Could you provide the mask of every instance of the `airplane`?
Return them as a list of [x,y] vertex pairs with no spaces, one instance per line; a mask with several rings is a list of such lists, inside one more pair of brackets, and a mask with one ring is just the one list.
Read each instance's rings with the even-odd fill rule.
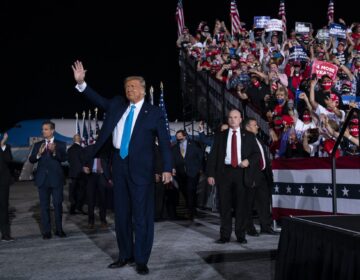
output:
[[[27,161],[33,144],[38,141],[42,140],[41,126],[45,119],[34,119],[30,120],[23,120],[7,131],[9,137],[7,143],[11,145],[11,150],[13,157],[13,162],[23,164]],[[56,139],[63,141],[70,147],[73,143],[73,137],[77,132],[76,119],[49,119],[55,123],[55,133],[54,135]],[[175,135],[177,130],[184,129],[184,123],[176,121],[174,122],[169,122],[171,142],[176,142]],[[194,122],[193,126],[187,124],[186,129],[188,135],[194,135],[195,139],[198,135],[199,122]],[[81,133],[83,130],[83,122],[81,119],[78,121]],[[91,127],[95,130],[96,125],[95,120],[91,120]],[[97,123],[101,129],[102,122],[100,119]],[[88,129],[88,121],[86,118],[85,125]]]

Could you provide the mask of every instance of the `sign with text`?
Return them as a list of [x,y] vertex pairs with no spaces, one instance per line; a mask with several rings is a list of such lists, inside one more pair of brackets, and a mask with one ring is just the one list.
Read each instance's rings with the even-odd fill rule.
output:
[[265,28],[267,23],[270,19],[270,16],[255,16],[254,19],[254,28]]
[[282,26],[282,21],[277,19],[271,19],[266,23],[265,30],[266,32],[277,31],[283,31]]
[[346,27],[340,24],[333,23],[329,25],[331,26],[330,27],[329,32],[330,36],[337,38],[340,38],[345,39],[346,37]]
[[289,49],[290,54],[289,56],[289,60],[294,61],[307,61],[309,59],[306,53],[302,47],[300,46],[295,46]]
[[350,103],[354,102],[357,106],[357,108],[360,108],[360,98],[359,96],[347,95],[343,95],[341,96],[343,103],[343,104],[348,105]]
[[337,71],[338,71],[338,67],[335,65],[331,63],[323,61],[316,60],[313,62],[312,69],[312,74],[316,74],[317,78],[321,78],[323,75],[327,74],[333,81],[336,77]]
[[328,29],[319,29],[317,33],[316,38],[320,40],[326,40],[324,41],[330,40],[330,36],[329,31]]
[[312,27],[311,23],[303,22],[296,22],[295,25],[295,32],[301,34],[309,33],[311,31],[311,27]]

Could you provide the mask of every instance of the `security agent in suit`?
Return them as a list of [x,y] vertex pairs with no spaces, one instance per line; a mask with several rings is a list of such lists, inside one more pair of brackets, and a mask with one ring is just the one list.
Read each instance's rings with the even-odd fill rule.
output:
[[202,168],[203,154],[201,149],[196,143],[191,141],[187,139],[187,134],[185,130],[180,130],[176,132],[177,144],[172,147],[172,152],[174,163],[174,167],[173,175],[176,175],[176,180],[178,181],[180,189],[184,195],[186,200],[190,220],[193,220],[195,214],[196,208],[196,192],[199,179],[200,172]]
[[73,145],[69,148],[67,152],[68,156],[69,170],[69,176],[71,180],[69,187],[70,212],[73,215],[77,213],[76,210],[83,214],[87,213],[83,211],[83,207],[86,197],[86,177],[83,171],[83,165],[84,167],[83,158],[83,149],[84,149],[81,145],[81,138],[79,134],[75,134],[73,138]]
[[220,208],[220,218],[221,222],[220,229],[220,238],[216,242],[222,244],[230,241],[232,230],[232,208],[233,200],[235,200],[235,234],[239,243],[247,243],[245,236],[246,227],[248,215],[248,190],[252,184],[256,169],[259,168],[259,152],[254,135],[240,128],[242,119],[239,110],[230,110],[228,117],[229,129],[216,134],[212,148],[208,159],[207,166],[208,183],[211,185],[217,184],[219,196]]
[[[110,151],[105,144],[100,150],[89,162],[85,162],[84,166],[84,170],[86,174],[88,174],[86,191],[87,189],[88,216],[88,228],[93,230],[95,220],[94,209],[97,204],[99,208],[99,213],[101,225],[102,230],[108,228],[106,217],[107,203],[106,205],[107,191],[107,186],[112,183],[110,176]],[[87,154],[92,154],[93,150],[95,146],[91,145],[84,148],[85,159]]]
[[162,181],[166,184],[171,181],[172,162],[170,144],[163,114],[159,108],[144,102],[145,90],[145,82],[143,78],[138,76],[133,76],[126,78],[124,84],[127,101],[126,103],[121,96],[117,96],[109,100],[100,96],[85,83],[85,71],[81,62],[77,60],[72,67],[78,90],[91,101],[106,112],[106,118],[103,124],[93,151],[96,154],[106,141],[112,135],[114,154],[112,161],[112,176],[114,187],[115,228],[119,251],[119,259],[108,266],[112,268],[118,268],[134,261],[136,262],[136,270],[138,274],[146,274],[150,271],[147,266],[153,244],[154,228],[154,189],[155,159],[155,137],[158,137],[163,163]]
[[[271,166],[271,162],[267,153],[264,145],[260,138],[256,138],[258,148],[260,152],[261,158],[259,168],[255,171],[254,182],[253,186],[249,190],[249,215],[247,229],[247,234],[253,236],[257,236],[259,235],[255,228],[252,217],[252,211],[255,206],[259,216],[260,228],[261,228],[260,232],[270,234],[276,234],[274,230],[271,227],[272,218],[270,209],[271,201],[271,196],[270,192],[273,182],[273,176]],[[258,127],[256,119],[252,118],[247,118],[244,123],[244,126],[246,130],[255,135],[258,135],[259,127]]]
[[6,142],[8,138],[8,134],[4,133],[2,136],[0,133],[0,194],[0,228],[2,236],[2,241],[14,241],[10,234],[10,229],[9,214],[8,210],[9,206],[9,192],[10,186],[13,182],[13,179],[11,175],[8,167],[8,163],[12,160],[11,147]]
[[35,175],[35,183],[38,188],[40,204],[42,231],[43,239],[51,239],[50,198],[52,195],[52,200],[54,208],[56,229],[55,234],[60,237],[67,237],[62,226],[62,207],[63,197],[64,175],[63,169],[60,163],[67,160],[66,143],[58,140],[54,139],[55,124],[50,121],[44,121],[42,125],[42,133],[44,140],[35,143],[29,160],[32,163],[37,163],[37,167]]

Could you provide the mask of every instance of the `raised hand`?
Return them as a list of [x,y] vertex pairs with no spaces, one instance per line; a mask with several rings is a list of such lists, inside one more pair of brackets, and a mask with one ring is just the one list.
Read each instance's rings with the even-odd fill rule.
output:
[[72,66],[72,69],[74,74],[74,78],[78,84],[82,84],[83,83],[85,79],[85,75],[87,70],[84,69],[81,61],[77,60]]

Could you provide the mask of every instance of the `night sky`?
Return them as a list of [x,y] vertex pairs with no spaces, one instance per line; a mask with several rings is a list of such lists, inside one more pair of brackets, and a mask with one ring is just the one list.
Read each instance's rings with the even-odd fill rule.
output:
[[[170,121],[181,118],[181,98],[179,88],[179,71],[176,46],[177,32],[175,13],[177,0],[165,1],[129,1],[125,6],[124,1],[75,1],[48,1],[44,3],[29,1],[22,3],[11,1],[2,2],[0,9],[1,51],[2,85],[0,117],[0,130],[4,130],[25,119],[42,118],[73,118],[75,113],[94,107],[76,92],[71,65],[77,59],[81,60],[88,71],[86,81],[103,96],[111,97],[117,94],[123,94],[123,79],[130,75],[143,75],[148,86],[153,85],[155,89],[155,102],[158,103],[159,85],[162,80],[164,84],[165,101]],[[216,18],[224,20],[230,30],[229,15],[230,0],[225,1],[183,0],[185,22],[193,34],[201,19],[207,21],[212,29]],[[328,0],[306,1],[285,1],[289,29],[293,27],[295,21],[312,22],[315,28],[320,28],[327,23],[326,13]],[[258,1],[237,1],[241,20],[245,22],[249,29],[254,15],[268,15],[276,18],[280,0]],[[355,16],[354,0],[335,1],[335,20],[342,16],[349,25],[352,21],[360,20],[360,16]],[[311,3],[317,6],[310,7]]]

